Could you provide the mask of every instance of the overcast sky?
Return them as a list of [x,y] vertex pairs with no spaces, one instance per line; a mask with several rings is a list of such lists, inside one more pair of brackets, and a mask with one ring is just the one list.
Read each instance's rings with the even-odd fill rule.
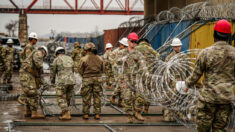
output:
[[[41,36],[50,33],[51,28],[52,29],[56,30],[57,33],[62,32],[91,32],[95,31],[96,25],[101,33],[104,29],[111,29],[116,28],[120,25],[119,24],[125,21],[127,21],[134,16],[120,15],[54,15],[34,14],[29,14],[27,15],[28,19],[29,32],[33,32],[32,31],[36,32]],[[7,32],[5,28],[5,25],[12,20],[18,20],[18,14],[1,14],[0,12],[0,32]],[[32,0],[14,0],[18,6],[23,7],[24,7],[29,4]],[[9,0],[1,0],[0,7],[12,7],[12,6],[9,2]],[[54,7],[56,6],[60,6],[65,5],[63,0],[52,0],[57,2],[58,3],[53,3]],[[39,0],[38,4],[34,6],[38,6],[43,5],[42,1],[47,1],[45,0]],[[88,3],[84,6],[91,7],[92,7],[91,3],[87,2]],[[74,0],[67,0],[73,5]],[[116,2],[113,2],[110,7],[115,6]],[[141,7],[143,5],[139,3],[138,2],[137,6]],[[140,16],[138,17],[142,17],[144,16]]]

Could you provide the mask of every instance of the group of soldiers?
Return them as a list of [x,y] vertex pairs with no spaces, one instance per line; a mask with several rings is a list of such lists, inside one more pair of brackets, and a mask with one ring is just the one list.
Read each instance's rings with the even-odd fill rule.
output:
[[[105,83],[107,88],[115,88],[110,100],[111,104],[115,106],[115,99],[118,98],[118,106],[125,108],[129,123],[134,122],[134,117],[140,121],[144,121],[141,113],[147,113],[150,105],[149,98],[136,91],[138,83],[135,78],[140,71],[145,79],[151,75],[153,69],[151,65],[154,61],[162,60],[158,52],[152,48],[147,39],[139,39],[138,35],[133,32],[119,41],[119,47],[112,52],[113,47],[111,43],[106,44],[106,51],[103,57],[98,56],[96,47],[93,42],[86,43],[83,50],[78,42],[74,43],[74,50],[70,56],[66,55],[66,50],[62,47],[57,47],[55,54],[56,57],[53,62],[51,69],[50,77],[51,83],[56,85],[57,100],[58,104],[61,109],[61,115],[58,119],[65,120],[70,120],[71,116],[69,108],[74,89],[75,81],[74,72],[80,74],[82,78],[82,84],[81,93],[83,105],[82,111],[83,113],[83,119],[89,119],[92,95],[93,96],[94,118],[100,120],[102,88],[103,81],[102,74],[106,75]],[[234,47],[229,46],[228,42],[231,35],[231,24],[225,20],[221,20],[216,23],[214,30],[214,34],[215,44],[212,46],[203,50],[199,55],[196,62],[195,67],[191,74],[188,78],[184,78],[187,87],[185,92],[195,84],[204,73],[205,76],[203,82],[202,87],[199,91],[199,95],[197,119],[197,130],[200,132],[205,132],[211,129],[221,131],[225,131],[232,111],[232,106],[231,101],[234,101],[233,88],[235,81],[235,51]],[[32,32],[29,36],[29,42],[20,54],[21,61],[20,78],[21,85],[23,89],[23,95],[25,99],[25,117],[30,117],[34,119],[43,118],[46,116],[38,112],[38,101],[39,95],[37,90],[45,83],[42,77],[43,69],[43,59],[48,53],[46,46],[41,46],[36,49],[33,47],[37,42],[37,34]],[[176,54],[180,54],[182,43],[179,38],[174,38],[171,45],[174,51],[165,59],[166,63],[170,58]],[[171,111],[164,108],[163,113],[165,121],[174,121]],[[173,89],[177,82],[169,82]],[[145,82],[146,87],[150,88],[150,84]],[[8,65],[5,60],[1,63]],[[2,58],[10,59],[12,56]],[[2,52],[6,55],[11,52],[4,53],[7,51]],[[9,44],[7,49],[10,49],[10,43]],[[181,57],[187,56],[183,54]]]
[[0,72],[1,80],[0,80],[2,84],[7,84],[11,83],[11,79],[13,72],[13,68],[14,58],[16,51],[13,47],[13,45],[14,43],[12,39],[8,39],[6,43],[7,43],[7,46],[3,48],[2,45],[2,39],[0,39]]

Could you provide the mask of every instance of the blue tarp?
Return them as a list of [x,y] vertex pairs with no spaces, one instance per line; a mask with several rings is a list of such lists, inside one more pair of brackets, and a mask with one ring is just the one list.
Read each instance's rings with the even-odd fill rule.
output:
[[[151,44],[154,49],[158,49],[163,44],[173,31],[178,23],[168,23],[170,24],[165,24],[163,25],[159,24],[154,27],[146,37],[149,41],[150,40],[152,39]],[[174,38],[174,36],[178,35],[180,33],[189,26],[190,22],[191,21],[182,21],[178,26],[176,30],[173,34],[170,39]],[[190,37],[190,35],[182,40],[183,45],[182,47],[182,51],[184,51],[189,49]],[[185,34],[189,33],[192,30],[190,29],[186,31]],[[157,36],[156,34],[157,32]]]

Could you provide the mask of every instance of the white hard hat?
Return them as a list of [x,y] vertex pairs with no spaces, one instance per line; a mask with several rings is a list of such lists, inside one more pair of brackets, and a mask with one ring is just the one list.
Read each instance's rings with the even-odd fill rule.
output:
[[66,50],[62,47],[57,47],[55,51],[55,55],[57,52],[57,51],[62,50]]
[[43,49],[47,52],[45,53],[48,54],[48,50],[46,46],[41,46],[37,49]]
[[113,47],[111,43],[107,43],[105,48],[107,49],[108,48],[112,48]]
[[38,39],[37,34],[35,32],[31,32],[29,35],[29,38]]
[[122,44],[123,44],[123,45],[128,47],[129,46],[128,41],[129,40],[125,37],[123,38],[118,42]]
[[178,38],[174,38],[172,42],[171,46],[182,46],[181,40]]
[[6,43],[9,44],[13,44],[14,43],[12,39],[8,39]]

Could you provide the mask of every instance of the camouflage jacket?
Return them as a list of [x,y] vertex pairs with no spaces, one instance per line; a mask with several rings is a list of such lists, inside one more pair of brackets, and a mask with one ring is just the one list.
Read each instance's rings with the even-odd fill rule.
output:
[[40,78],[42,73],[43,73],[43,59],[44,57],[42,51],[35,49],[37,50],[32,51],[30,55],[25,59],[23,64],[22,65],[22,70],[31,74],[35,77],[38,78]]
[[[19,56],[20,62],[22,66],[24,62],[24,59],[25,61],[27,57],[33,52],[35,48],[30,44],[28,44],[30,43],[26,44],[26,47],[20,51]],[[22,67],[21,65],[20,72],[23,72],[24,70],[23,71]]]
[[116,62],[116,58],[119,58],[117,56],[121,50],[119,47],[118,48],[112,51],[109,58],[112,65],[114,68],[114,65],[117,66]]
[[135,47],[135,51],[136,50],[140,52],[144,55],[144,58],[147,63],[148,68],[150,69],[150,65],[154,63],[153,62],[157,61],[157,60],[161,59],[160,54],[152,48],[150,44],[146,42],[142,42],[137,46]]
[[110,56],[112,52],[113,51],[108,50],[108,52],[107,50],[103,56],[105,65],[105,73],[108,74],[112,73],[112,65],[111,61],[112,61]]
[[2,56],[4,58],[4,62],[7,63],[8,62],[9,63],[13,63],[14,59],[15,49],[11,47],[8,46],[4,48],[3,47]]
[[123,63],[121,64],[122,66],[122,72],[121,70],[122,75],[126,81],[126,79],[130,80],[133,76],[134,77],[139,73],[144,73],[142,72],[146,73],[147,71],[146,62],[144,61],[144,57],[140,52],[135,50],[131,51],[127,50],[129,49],[124,49],[119,52],[119,54],[123,55],[123,57],[117,59],[118,63]]
[[0,46],[0,66],[3,66],[4,64],[4,57],[2,55],[3,48],[1,44]]
[[[186,79],[186,77],[190,76],[189,75],[189,71],[190,71],[189,67],[185,66],[185,65],[189,65],[190,64],[186,62],[190,60],[186,59],[189,58],[187,55],[181,52],[180,53],[176,53],[175,51],[173,52],[169,55],[166,57],[165,62],[169,62],[170,60],[173,61],[173,62],[174,63],[178,63],[178,65],[184,65],[184,66],[185,67],[180,67],[180,70],[173,72],[171,73],[176,73],[173,75],[177,81],[182,81]],[[179,69],[179,67],[177,68],[171,68],[174,69]],[[174,62],[176,59],[177,61],[178,62]],[[174,57],[176,58],[171,58]],[[175,65],[171,65],[173,66]]]
[[26,43],[26,47],[20,52],[20,59],[22,63],[24,59],[25,60],[31,53],[35,48],[34,47],[34,46],[28,43],[27,45]]
[[80,61],[79,62],[78,67],[78,71],[81,76],[86,78],[89,77],[101,77],[103,72],[104,72],[104,63],[103,59],[99,56],[92,53],[87,53],[86,56],[82,57]]
[[110,56],[112,53],[112,51],[108,50],[104,53],[103,57],[105,61],[107,60],[108,61],[112,58]]
[[233,87],[235,83],[235,48],[227,44],[226,42],[222,41],[218,41],[213,45],[201,51],[196,61],[194,69],[192,74],[186,80],[186,84],[189,88],[193,86],[200,78],[204,73],[204,78],[202,83],[203,87],[199,89],[199,99],[203,101],[215,104],[228,104],[232,102],[235,98],[234,99]]
[[177,54],[175,51],[173,52],[166,57],[165,62],[168,62],[173,56]]
[[57,57],[56,57],[54,61],[53,62],[51,70],[51,74],[50,78],[52,83],[55,83],[56,75],[57,77],[56,84],[61,85],[73,85],[75,84],[75,80],[73,72],[74,63],[71,57],[70,57],[66,55],[61,55]]
[[80,60],[84,55],[84,50],[81,48],[76,48],[72,51],[71,55],[71,59],[72,57],[73,61],[78,63]]

